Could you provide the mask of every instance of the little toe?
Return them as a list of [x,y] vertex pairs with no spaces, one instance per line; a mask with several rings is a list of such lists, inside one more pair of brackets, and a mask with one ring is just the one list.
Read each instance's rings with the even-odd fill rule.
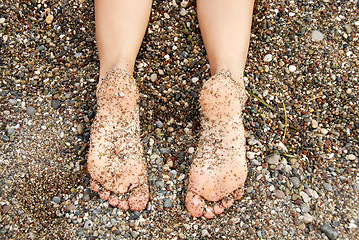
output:
[[108,200],[110,205],[114,207],[118,206],[119,202],[119,197],[116,195],[112,195],[108,198],[110,199]]
[[118,207],[124,211],[130,210],[129,209],[129,205],[128,201],[124,200],[121,200],[118,205]]
[[146,206],[149,198],[149,194],[148,185],[146,184],[141,184],[132,190],[128,199],[128,202],[131,210],[136,211],[142,211]]
[[108,200],[110,196],[110,191],[106,190],[102,191],[99,193],[100,198],[103,200]]
[[242,186],[240,187],[234,191],[233,196],[235,200],[237,200],[241,199],[242,195],[243,197],[244,191],[244,187]]
[[223,208],[223,205],[219,203],[216,203],[213,208],[215,214],[220,214],[224,212],[225,208],[224,206]]
[[90,184],[91,188],[94,192],[98,192],[100,187],[97,183],[97,182],[91,179]]
[[232,206],[234,202],[234,199],[232,198],[226,198],[222,200],[222,204],[224,208],[228,208]]
[[215,214],[212,207],[206,207],[203,215],[204,215],[205,218],[210,219],[214,218],[215,216]]
[[186,200],[185,203],[186,207],[190,214],[194,217],[201,217],[203,214],[205,203],[204,199],[200,196],[191,191],[189,191],[186,196]]

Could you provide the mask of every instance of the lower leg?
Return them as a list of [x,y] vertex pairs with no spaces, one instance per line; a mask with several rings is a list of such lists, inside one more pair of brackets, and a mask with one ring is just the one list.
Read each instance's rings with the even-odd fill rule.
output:
[[202,36],[208,56],[211,68],[211,74],[214,75],[223,69],[229,70],[235,80],[238,80],[243,74],[245,66],[249,43],[252,15],[254,0],[197,0],[198,17]]
[[[202,35],[208,55],[213,77],[204,83],[200,96],[200,101],[202,113],[201,122],[202,129],[197,150],[190,170],[188,192],[186,198],[186,207],[193,216],[198,217],[203,215],[207,218],[211,218],[222,212],[242,196],[244,183],[247,176],[247,168],[245,154],[245,146],[244,129],[241,115],[246,99],[246,93],[242,76],[244,71],[249,42],[253,3],[253,0],[197,0],[198,16]],[[205,200],[216,202],[211,206],[206,206]],[[227,72],[219,72],[224,69]]]
[[104,78],[109,70],[116,66],[128,71],[131,75],[132,74],[136,57],[142,41],[148,23],[152,2],[151,0],[133,0],[129,1],[125,0],[95,0],[96,37],[100,62],[100,80]]

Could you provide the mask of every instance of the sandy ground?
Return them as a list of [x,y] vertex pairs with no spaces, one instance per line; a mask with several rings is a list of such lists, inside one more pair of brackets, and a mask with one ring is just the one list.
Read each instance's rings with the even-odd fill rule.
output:
[[247,89],[250,95],[244,114],[246,128],[248,165],[250,169],[245,196],[232,207],[213,220],[195,219],[187,213],[184,204],[187,182],[187,175],[197,143],[200,129],[198,96],[203,80],[209,77],[209,67],[198,24],[194,1],[155,1],[148,29],[136,63],[135,76],[141,92],[141,109],[142,134],[151,187],[151,198],[147,209],[142,212],[124,212],[110,206],[89,189],[89,176],[86,170],[86,160],[91,124],[96,113],[95,92],[99,68],[94,31],[94,2],[78,1],[0,1],[0,207],[0,239],[248,239],[359,239],[358,135],[359,131],[358,91],[359,87],[358,73],[359,1],[258,1],[254,10],[250,50],[245,74],[249,82]]

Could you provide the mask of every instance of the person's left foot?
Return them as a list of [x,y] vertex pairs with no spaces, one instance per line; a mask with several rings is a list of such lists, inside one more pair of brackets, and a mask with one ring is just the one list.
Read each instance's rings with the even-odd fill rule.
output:
[[[195,217],[199,217],[203,215],[208,219],[223,212],[225,208],[229,208],[233,204],[234,200],[240,199],[243,194],[244,185],[247,175],[247,167],[245,155],[245,143],[244,128],[241,116],[241,113],[247,98],[243,81],[236,82],[231,78],[229,73],[221,72],[208,80],[203,86],[200,97],[200,101],[202,113],[201,123],[202,129],[197,150],[190,170],[188,190],[186,198],[186,206],[191,215]],[[206,206],[206,200],[216,202],[211,206]]]

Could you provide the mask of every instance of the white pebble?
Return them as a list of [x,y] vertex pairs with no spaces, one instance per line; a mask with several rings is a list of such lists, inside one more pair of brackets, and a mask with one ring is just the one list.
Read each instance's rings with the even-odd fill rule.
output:
[[194,153],[194,148],[192,147],[191,146],[188,150],[188,151],[190,154]]
[[297,68],[295,67],[297,66],[291,65],[289,67],[289,71],[291,72],[295,72]]
[[308,203],[310,200],[310,198],[307,193],[306,193],[302,191],[298,194],[302,197],[302,198],[305,203]]
[[321,132],[324,136],[325,135],[328,133],[328,130],[324,128],[322,130],[321,128]]
[[314,219],[315,218],[308,213],[305,213],[303,216],[303,221],[307,223],[312,222],[313,222]]
[[312,32],[311,36],[314,41],[320,41],[324,38],[323,34],[319,31],[316,30]]
[[4,23],[5,22],[5,18],[0,18],[0,24]]
[[255,153],[250,151],[249,150],[246,154],[248,159],[250,160],[254,159],[255,155]]
[[164,13],[164,17],[167,19],[171,18],[169,17],[171,16],[167,13]]
[[348,154],[347,156],[346,154],[346,159],[349,160],[354,161],[356,158],[357,157],[353,154]]
[[311,122],[312,128],[318,128],[318,122],[314,119],[313,118]]
[[264,62],[268,62],[272,61],[272,55],[270,54],[268,54],[264,56],[263,60]]
[[181,17],[182,16],[185,16],[187,13],[187,9],[186,11],[183,7],[180,12]]
[[195,83],[199,81],[199,78],[195,77],[194,77],[190,80],[194,83]]
[[153,82],[157,80],[157,75],[158,74],[154,73],[150,76],[151,81]]
[[349,87],[346,91],[347,94],[351,94],[352,93],[352,89],[350,88]]

